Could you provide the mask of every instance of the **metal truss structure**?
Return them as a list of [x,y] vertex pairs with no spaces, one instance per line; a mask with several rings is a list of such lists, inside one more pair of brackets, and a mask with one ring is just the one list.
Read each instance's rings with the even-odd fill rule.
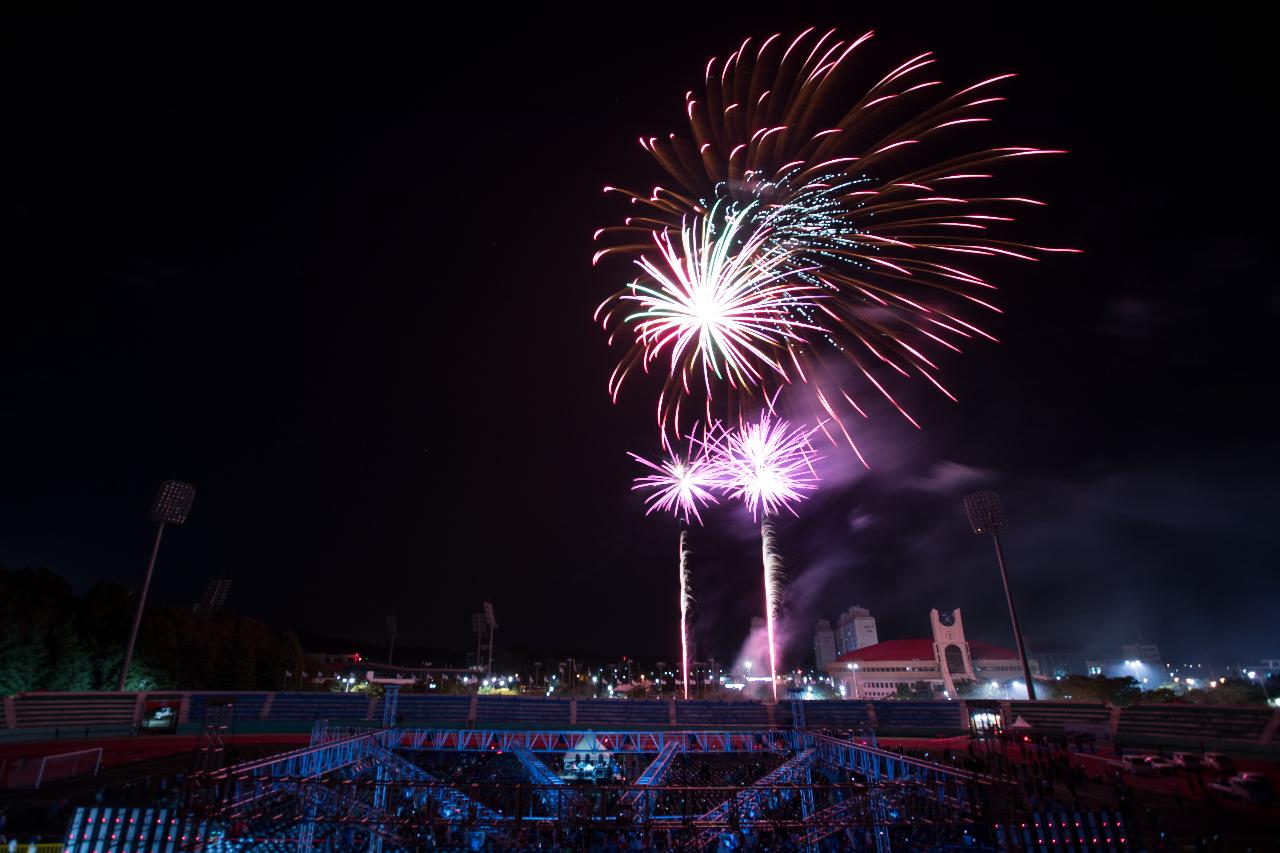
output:
[[516,757],[529,775],[532,781],[536,784],[555,787],[564,785],[564,780],[556,774],[523,744],[517,744],[511,751]]
[[[749,731],[717,731],[711,730],[663,731],[601,730],[593,732],[599,745],[615,754],[660,754],[668,743],[675,742],[679,752],[706,753],[733,752],[774,752],[790,750],[794,732],[779,730]],[[566,730],[437,729],[399,728],[395,748],[409,750],[454,751],[514,751],[518,745],[532,752],[567,752],[572,750],[585,733],[582,729]]]
[[637,820],[643,822],[651,817],[653,800],[651,796],[646,796],[646,791],[654,786],[660,785],[665,780],[675,756],[680,753],[680,743],[674,739],[670,739],[655,758],[635,780],[633,789],[624,794],[620,802],[621,808],[631,810]]
[[807,808],[802,804],[802,817],[806,818],[812,814],[812,782],[810,771],[816,758],[816,750],[809,748],[797,754],[706,814],[702,815],[701,822],[710,825],[700,838],[702,844],[708,843],[726,827],[742,825],[750,826],[762,816],[761,803],[767,792],[781,785],[795,786],[803,801],[804,791],[809,791]]
[[[657,755],[631,785],[569,785],[539,756],[572,751],[585,734],[582,730],[518,731],[403,728],[337,729],[317,723],[309,747],[223,769],[194,774],[189,804],[200,812],[183,819],[201,827],[185,849],[280,850],[283,843],[299,853],[312,853],[321,840],[331,849],[404,850],[423,847],[423,834],[443,833],[455,843],[468,843],[460,835],[480,833],[499,847],[525,845],[530,834],[560,842],[598,831],[665,836],[665,847],[706,851],[753,834],[782,832],[809,852],[833,833],[853,829],[879,853],[907,844],[908,832],[927,825],[957,842],[962,834],[987,838],[988,850],[996,844],[990,802],[1002,782],[850,740],[799,730],[733,731],[595,731],[597,742],[609,752]],[[731,756],[776,755],[786,759],[746,786],[697,786],[665,784],[677,755]],[[523,769],[524,780],[455,785],[421,768],[415,755],[423,753],[510,753]],[[383,719],[394,721],[394,699]]]

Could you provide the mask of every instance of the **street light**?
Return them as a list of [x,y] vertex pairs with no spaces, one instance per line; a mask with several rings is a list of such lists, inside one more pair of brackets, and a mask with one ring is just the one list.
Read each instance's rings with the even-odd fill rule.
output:
[[993,538],[997,559],[1005,591],[1018,653],[1024,673],[1028,700],[1036,700],[1034,686],[1024,645],[1023,638],[1002,550],[1000,534],[1006,530],[1006,520],[1000,500],[994,492],[984,491],[965,496],[963,504],[974,534],[990,533]]
[[191,510],[196,488],[188,483],[169,479],[160,486],[150,511],[150,520],[157,523],[156,533],[145,576],[126,648],[117,686],[117,691],[124,691],[127,677],[163,531],[166,524],[183,525]]

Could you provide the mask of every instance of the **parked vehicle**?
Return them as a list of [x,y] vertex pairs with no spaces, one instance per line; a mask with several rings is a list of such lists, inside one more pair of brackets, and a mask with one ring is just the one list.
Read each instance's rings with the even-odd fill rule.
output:
[[1171,774],[1177,771],[1177,766],[1172,760],[1157,756],[1148,756],[1146,762],[1153,773],[1161,775]]
[[1123,756],[1120,760],[1122,769],[1135,775],[1149,775],[1153,772],[1147,760],[1153,756],[1131,754]]
[[1252,804],[1266,804],[1275,801],[1277,795],[1274,785],[1266,776],[1260,773],[1244,772],[1233,776],[1225,782],[1214,782],[1209,784],[1209,788],[1223,795]]
[[1175,752],[1173,755],[1173,763],[1180,768],[1187,770],[1195,770],[1200,768],[1204,765],[1201,757],[1198,753],[1182,752]]
[[1204,756],[1204,763],[1208,768],[1225,773],[1233,773],[1235,769],[1233,761],[1228,755],[1218,752],[1207,752]]

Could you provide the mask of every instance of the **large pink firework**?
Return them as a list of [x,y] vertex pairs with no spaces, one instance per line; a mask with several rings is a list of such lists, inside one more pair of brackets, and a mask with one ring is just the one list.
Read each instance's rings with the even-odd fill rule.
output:
[[818,427],[794,426],[784,419],[774,417],[766,409],[756,421],[743,424],[739,429],[723,431],[714,444],[720,480],[729,496],[741,499],[755,518],[773,516],[784,510],[796,514],[794,506],[817,487],[818,481],[812,465],[816,459],[811,440]]
[[646,515],[655,511],[669,512],[681,518],[687,524],[692,517],[702,524],[699,507],[718,502],[714,491],[720,484],[720,467],[701,447],[695,452],[691,441],[689,453],[681,456],[672,451],[661,461],[656,463],[634,453],[627,454],[653,472],[634,479],[633,490],[650,492],[645,500],[647,506]]
[[[788,326],[767,308],[771,331],[733,352],[735,369],[723,383],[690,383],[691,361],[673,360],[658,402],[659,426],[680,432],[681,403],[692,397],[700,398],[691,416],[702,418],[708,410],[732,421],[749,415],[749,398],[767,399],[779,388],[808,385],[805,395],[855,444],[845,425],[850,412],[865,417],[861,394],[872,388],[915,426],[892,385],[915,379],[955,399],[939,379],[940,358],[978,339],[996,340],[981,318],[997,313],[993,262],[1033,262],[1047,253],[1077,251],[1016,242],[1010,233],[1019,211],[1037,208],[1044,202],[998,186],[997,168],[1061,151],[1037,147],[983,144],[979,137],[1005,99],[996,92],[1013,74],[1001,74],[970,84],[949,87],[937,75],[934,55],[922,52],[882,74],[867,74],[867,64],[856,61],[872,33],[848,41],[810,28],[795,38],[748,39],[726,58],[707,62],[703,92],[685,94],[690,136],[643,137],[640,141],[676,184],[641,193],[609,186],[632,201],[634,211],[623,224],[598,230],[595,262],[616,254],[649,260],[657,236],[680,232],[690,217],[713,222],[736,220],[738,237],[718,248],[732,259],[745,249],[772,260],[769,287],[795,287],[782,311]],[[605,303],[604,325],[629,330],[631,342],[610,387],[613,394],[630,367],[654,356],[654,339],[639,326],[645,320],[621,308],[636,292],[628,286]]]

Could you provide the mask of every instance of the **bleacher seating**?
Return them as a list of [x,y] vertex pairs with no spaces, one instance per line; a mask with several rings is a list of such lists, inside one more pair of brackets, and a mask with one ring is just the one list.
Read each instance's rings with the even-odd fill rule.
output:
[[15,701],[14,708],[16,727],[69,727],[99,725],[133,725],[137,696],[131,693],[34,693],[23,695],[21,701]]
[[239,723],[259,720],[269,693],[258,693],[236,692],[238,693],[191,693],[187,720],[194,723],[200,723],[204,718],[206,703],[213,699],[227,698],[233,701],[233,727]]
[[1064,732],[1074,724],[1092,727],[1110,725],[1110,710],[1104,703],[1068,702],[1040,700],[1035,702],[1025,701],[1011,701],[1011,724],[1021,717],[1038,731],[1053,732]]
[[[427,726],[460,727],[467,725],[472,696],[466,695],[447,695],[401,694],[398,699],[398,716],[402,716],[405,726]],[[380,719],[380,707],[378,713]]]
[[[858,701],[827,700],[806,702],[804,706],[805,724],[810,727],[860,728],[869,725],[870,718],[866,703]],[[786,725],[790,723],[790,716],[788,712]]]
[[328,693],[279,693],[275,695],[267,719],[284,721],[301,720],[309,723],[317,719],[326,719],[333,722],[363,720],[367,712],[368,698],[360,694]]
[[[475,722],[477,726],[500,728],[518,727],[541,728],[564,728],[569,726],[571,717],[570,700],[529,697],[477,697]],[[579,714],[582,714],[582,699],[579,704]]]
[[577,725],[583,726],[623,728],[632,727],[664,727],[670,725],[670,705],[667,701],[653,700],[634,700],[580,699],[577,702]]
[[1118,739],[1131,738],[1156,740],[1168,743],[1194,744],[1207,740],[1259,740],[1274,712],[1271,708],[1232,707],[1159,704],[1138,704],[1122,709],[1119,720]]
[[758,702],[741,701],[729,702],[705,701],[677,702],[676,709],[676,717],[678,726],[701,727],[720,727],[767,728],[769,724],[768,708]]
[[873,703],[878,728],[883,731],[906,733],[927,734],[953,732],[964,730],[966,725],[961,716],[959,702],[901,701],[881,701]]

